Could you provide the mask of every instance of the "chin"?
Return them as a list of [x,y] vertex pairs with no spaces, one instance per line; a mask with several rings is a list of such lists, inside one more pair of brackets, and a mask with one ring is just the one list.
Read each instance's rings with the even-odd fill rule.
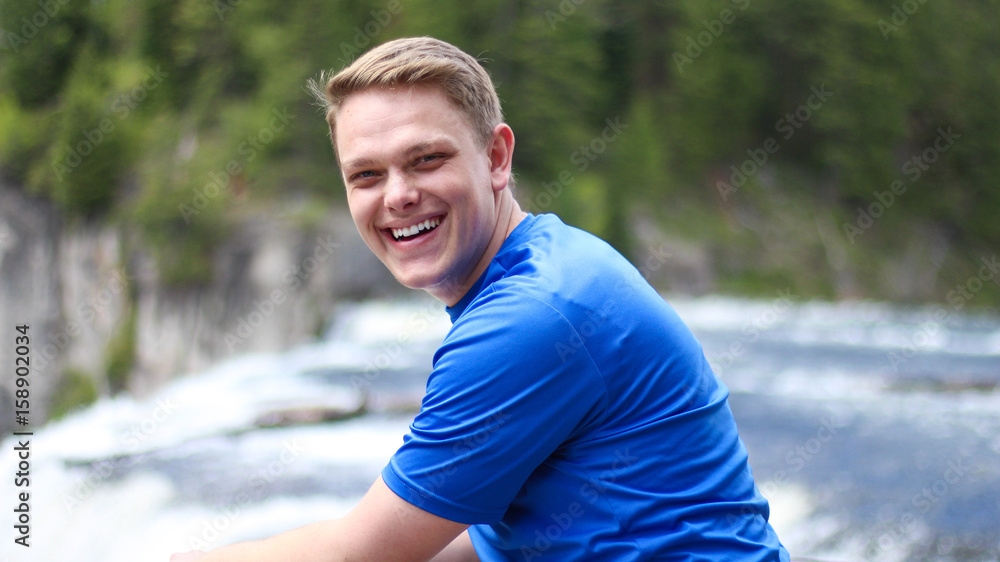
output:
[[402,271],[390,269],[390,271],[398,282],[404,286],[411,289],[420,290],[432,287],[436,281],[433,277],[421,274],[411,271]]

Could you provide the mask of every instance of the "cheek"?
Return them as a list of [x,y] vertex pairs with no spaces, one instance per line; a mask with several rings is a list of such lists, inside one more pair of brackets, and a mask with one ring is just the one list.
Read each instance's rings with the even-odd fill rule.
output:
[[348,196],[348,206],[352,219],[359,230],[365,230],[370,224],[374,217],[375,202],[362,194]]
[[361,217],[358,211],[352,206],[350,209],[351,216],[354,223],[356,227],[359,231],[363,233],[364,229],[364,222]]

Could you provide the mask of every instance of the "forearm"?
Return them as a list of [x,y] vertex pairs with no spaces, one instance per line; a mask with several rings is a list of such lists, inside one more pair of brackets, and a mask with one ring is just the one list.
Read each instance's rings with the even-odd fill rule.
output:
[[267,539],[234,544],[214,550],[197,559],[200,562],[309,562],[342,561],[347,560],[345,545],[339,543],[335,538],[342,535],[339,529],[341,522],[336,519],[312,524],[273,536]]
[[[418,508],[400,498],[379,478],[357,506],[341,519],[315,523],[262,540],[236,544],[218,549],[209,553],[190,553],[173,555],[172,562],[343,562],[357,560],[391,560],[397,562],[424,562],[432,559],[464,532],[469,525],[448,520]],[[458,558],[463,562],[477,558]]]

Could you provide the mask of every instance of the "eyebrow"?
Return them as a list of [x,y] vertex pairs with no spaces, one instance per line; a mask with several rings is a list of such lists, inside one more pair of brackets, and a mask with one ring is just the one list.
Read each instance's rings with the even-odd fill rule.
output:
[[[408,159],[414,155],[442,145],[449,149],[454,148],[454,143],[447,137],[442,136],[429,139],[410,146],[401,152],[403,157]],[[347,170],[362,168],[372,167],[377,165],[377,161],[367,157],[358,157],[342,164],[342,169]]]
[[449,148],[453,148],[453,143],[448,139],[444,137],[439,137],[437,138],[433,138],[419,143],[410,147],[402,153],[407,157],[410,157],[418,153],[425,152],[433,148],[443,145],[445,145]]
[[362,157],[341,164],[341,168],[345,170],[359,168],[364,168],[373,166],[375,163],[375,161],[369,158]]

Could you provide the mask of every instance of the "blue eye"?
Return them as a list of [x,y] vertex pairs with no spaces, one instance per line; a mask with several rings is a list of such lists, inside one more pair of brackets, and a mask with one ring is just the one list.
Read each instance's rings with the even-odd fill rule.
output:
[[416,161],[417,165],[421,164],[430,163],[442,159],[443,155],[439,153],[430,154],[424,155],[420,157]]

